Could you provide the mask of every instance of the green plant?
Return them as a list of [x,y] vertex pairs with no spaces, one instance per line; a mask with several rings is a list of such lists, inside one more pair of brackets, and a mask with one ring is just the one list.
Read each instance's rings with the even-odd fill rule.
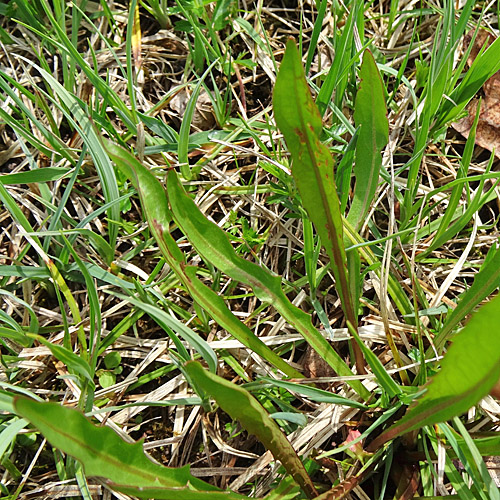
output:
[[[498,66],[498,39],[469,66],[456,55],[463,33],[484,18],[493,26],[490,6],[480,13],[471,0],[457,11],[450,1],[410,10],[396,1],[378,5],[358,1],[333,8],[326,0],[292,11],[259,4],[252,11],[233,1],[131,2],[130,6],[19,0],[1,8],[0,36],[12,55],[1,60],[0,107],[2,236],[6,250],[0,263],[0,337],[3,372],[0,380],[2,497],[16,498],[36,481],[55,476],[89,499],[102,487],[139,498],[339,498],[365,489],[365,498],[435,497],[445,491],[467,500],[499,498],[483,457],[500,453],[492,400],[481,401],[500,379],[496,327],[499,307],[495,292],[499,279],[495,155],[487,159],[475,145],[484,118],[479,111],[465,143],[447,129]],[[210,98],[218,130],[196,131],[193,119],[203,90]],[[266,474],[250,476],[268,457],[252,462],[267,449],[282,467],[266,467]],[[183,116],[170,107],[171,98],[192,86]],[[282,56],[283,31],[298,33],[299,48],[290,39]],[[151,463],[142,450],[143,446],[168,468]],[[219,468],[224,474],[238,471],[233,480],[212,473]],[[198,477],[208,470],[213,477],[204,482]]]

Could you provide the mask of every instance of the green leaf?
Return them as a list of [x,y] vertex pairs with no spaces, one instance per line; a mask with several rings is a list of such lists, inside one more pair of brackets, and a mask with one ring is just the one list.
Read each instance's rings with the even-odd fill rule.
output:
[[386,442],[400,435],[422,427],[446,421],[465,412],[490,392],[500,377],[500,337],[497,333],[500,320],[500,295],[479,310],[471,319],[467,325],[455,338],[443,360],[440,371],[429,381],[427,391],[407,413],[403,418],[373,441],[367,449],[373,451]]
[[[288,322],[296,328],[311,346],[339,375],[350,376],[352,372],[343,360],[323,336],[312,325],[310,316],[292,304],[282,290],[280,278],[274,275],[268,270],[237,255],[223,230],[204,216],[193,201],[185,192],[178,179],[176,172],[172,170],[167,174],[167,190],[174,220],[200,255],[230,277],[251,287],[258,298],[264,302],[271,303]],[[370,394],[364,386],[357,380],[350,380],[346,382],[365,400],[369,398]]]
[[[343,232],[339,201],[333,177],[334,166],[331,154],[321,142],[322,122],[321,116],[313,100],[305,78],[300,55],[294,41],[290,39],[287,43],[285,55],[281,63],[273,95],[273,106],[276,123],[282,132],[293,159],[292,172],[304,206],[318,233],[332,263],[338,290],[344,307],[349,300],[346,258],[345,250],[343,246]],[[294,105],[289,105],[293,101]]]
[[287,471],[301,487],[309,498],[317,496],[317,492],[302,463],[296,452],[279,427],[257,400],[246,390],[206,370],[197,362],[189,362],[184,365],[186,371],[192,380],[214,398],[219,406],[234,419],[238,421],[250,434],[254,434],[273,454],[276,459],[280,461]]
[[114,294],[118,297],[129,302],[145,312],[159,324],[168,333],[170,328],[183,338],[192,348],[196,350],[207,363],[211,371],[215,372],[217,367],[217,357],[212,349],[206,341],[183,323],[163,310],[156,306],[137,299],[132,297],[127,297],[120,294]]
[[169,225],[172,217],[164,189],[156,177],[134,157],[127,151],[111,142],[106,142],[106,148],[110,156],[120,169],[131,181],[139,193],[142,207],[151,230],[167,262],[195,300],[199,304],[210,314],[215,321],[233,335],[236,339],[275,366],[288,376],[301,378],[302,374],[290,366],[266,345],[245,325],[231,312],[221,297],[196,277],[196,267],[184,266],[184,256],[169,232]]
[[498,56],[500,48],[500,38],[498,38],[481,54],[476,57],[473,63],[463,79],[451,94],[449,99],[444,99],[440,116],[434,127],[435,130],[439,130],[443,125],[453,120],[462,113],[468,103],[476,94],[487,80],[497,72],[500,68],[500,60]]
[[[92,158],[101,182],[101,184],[106,201],[111,202],[116,201],[119,197],[119,191],[114,170],[104,150],[96,132],[96,127],[88,115],[88,111],[85,107],[84,103],[70,93],[50,74],[42,68],[33,64],[60,99],[64,105],[61,109],[67,119],[78,132],[85,144]],[[120,213],[119,204],[111,204],[107,211],[108,217],[113,221],[120,221]],[[114,223],[110,223],[108,229],[110,241],[113,247],[118,233],[118,226]]]
[[347,324],[349,332],[354,336],[374,374],[380,386],[387,394],[391,398],[402,393],[402,389],[400,387],[392,378],[374,352],[366,346],[359,336],[358,332],[352,326],[349,321]]
[[[474,437],[473,440],[475,445],[480,452],[484,456],[500,456],[500,436],[497,432],[494,435],[482,437]],[[460,437],[456,439],[462,447],[466,447],[464,439]]]
[[341,405],[366,410],[367,406],[361,403],[346,398],[328,391],[323,390],[315,387],[291,382],[273,379],[266,377],[262,377],[258,379],[264,381],[269,385],[283,388],[293,393],[301,394],[314,401]]
[[189,280],[189,289],[193,296],[205,309],[212,317],[219,324],[244,345],[260,356],[265,359],[288,376],[294,378],[303,378],[302,374],[291,366],[273,351],[228,309],[222,297],[213,290],[200,281],[196,276],[197,267],[187,265],[184,269],[186,278]]
[[6,185],[23,184],[54,181],[63,178],[70,170],[66,168],[54,167],[45,167],[24,172],[20,172],[11,174],[6,174],[0,175],[0,183]]
[[[97,476],[106,478],[111,482],[110,486],[123,485],[133,495],[142,498],[152,498],[146,489],[150,488],[163,493],[153,496],[157,498],[188,500],[201,498],[206,499],[231,499],[239,500],[247,497],[229,492],[225,492],[191,475],[188,466],[180,468],[167,468],[153,463],[144,454],[141,442],[132,444],[124,442],[114,431],[107,427],[96,427],[80,412],[52,403],[40,403],[24,397],[17,397],[14,403],[16,412],[36,426],[53,446],[81,461],[87,476]],[[64,421],[64,426],[59,425]]]
[[121,357],[120,353],[116,351],[112,351],[107,354],[104,359],[104,363],[107,369],[111,370],[118,367],[120,365],[121,361]]
[[364,221],[374,197],[378,182],[381,163],[381,153],[388,141],[389,128],[384,96],[384,87],[375,61],[370,51],[366,50],[364,54],[360,72],[361,83],[356,96],[354,118],[356,126],[359,130],[356,147],[356,157],[354,169],[356,180],[354,194],[348,218],[356,230],[360,229]]
[[96,387],[93,381],[92,369],[86,360],[64,347],[51,343],[39,335],[29,334],[27,335],[35,339],[50,349],[54,357],[55,357],[66,365],[69,370],[77,374],[88,382],[92,388]]
[[102,388],[106,388],[110,387],[116,383],[116,378],[115,374],[109,371],[105,370],[97,370],[97,375],[99,379],[99,384],[100,384]]
[[[313,223],[330,260],[343,310],[353,325],[357,326],[357,315],[350,289],[346,255],[343,239],[343,229],[340,205],[334,178],[334,162],[329,150],[321,143],[320,138],[323,129],[321,115],[313,100],[305,78],[300,55],[294,41],[290,39],[287,43],[286,50],[277,78],[273,95],[273,106],[276,123],[282,132],[292,157],[292,174],[301,197],[303,205]],[[354,344],[358,369],[364,371],[364,363],[356,344]]]
[[443,347],[445,342],[455,326],[469,314],[475,307],[498,287],[500,282],[500,251],[498,247],[498,243],[494,243],[490,250],[494,252],[494,254],[475,276],[473,284],[461,297],[456,308],[448,315],[441,331],[434,340],[435,345],[438,351]]

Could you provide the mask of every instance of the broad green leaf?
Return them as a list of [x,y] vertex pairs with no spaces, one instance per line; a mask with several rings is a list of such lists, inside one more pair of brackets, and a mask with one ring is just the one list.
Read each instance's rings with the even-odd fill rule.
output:
[[[313,326],[309,315],[291,303],[282,290],[280,278],[274,275],[268,270],[237,255],[224,231],[218,226],[210,221],[203,215],[194,202],[185,192],[178,179],[176,172],[172,170],[167,174],[167,189],[172,213],[176,222],[200,255],[230,277],[251,287],[258,298],[264,302],[271,303],[288,322],[295,327],[316,352],[341,376],[347,376],[352,375],[351,370],[328,342]],[[347,383],[366,401],[371,395],[358,380],[348,380]]]
[[[303,205],[314,225],[329,256],[336,283],[336,289],[341,300],[341,304],[346,316],[357,327],[357,316],[350,290],[346,253],[344,248],[342,218],[340,211],[340,204],[334,178],[334,164],[332,156],[320,139],[323,127],[320,113],[312,98],[305,76],[300,55],[294,41],[290,39],[287,43],[285,54],[281,63],[273,94],[273,106],[276,123],[282,132],[292,157],[292,174],[301,197]],[[353,344],[356,356],[356,363],[359,370],[364,369],[364,363],[357,344]]]
[[334,167],[332,155],[321,142],[322,122],[321,116],[313,100],[305,78],[300,55],[294,41],[290,39],[287,43],[285,55],[281,63],[273,95],[273,107],[276,122],[284,137],[292,157],[292,172],[304,206],[317,231],[330,258],[337,284],[337,290],[344,305],[349,301],[346,256],[343,244],[343,232],[339,201],[333,176]]
[[417,400],[416,405],[408,410],[404,417],[372,442],[368,449],[373,452],[382,444],[400,435],[422,427],[446,421],[465,412],[482,398],[488,394],[500,377],[500,337],[498,333],[498,324],[500,324],[500,295],[479,310],[471,319],[467,325],[457,336],[442,361],[440,371],[429,381],[427,390],[421,399]]
[[[80,411],[67,408],[54,403],[42,403],[23,397],[17,397],[14,403],[16,412],[35,426],[53,446],[81,461],[87,476],[105,477],[113,488],[114,484],[126,486],[130,493],[140,498],[151,498],[146,489],[151,488],[158,492],[162,491],[164,496],[154,496],[158,498],[188,500],[201,498],[212,499],[242,499],[247,497],[229,492],[225,492],[191,475],[188,466],[180,468],[167,468],[153,463],[144,454],[141,442],[132,444],[124,442],[111,428],[94,426]],[[202,491],[207,496],[201,496]],[[64,421],[64,426],[59,424]]]
[[184,369],[192,379],[216,400],[217,404],[235,420],[239,422],[250,434],[254,434],[273,454],[276,459],[280,461],[287,471],[302,488],[309,498],[317,496],[317,492],[302,463],[296,452],[279,427],[257,400],[246,390],[206,370],[197,362],[187,362]]
[[134,157],[128,152],[108,141],[105,145],[109,155],[126,176],[130,179],[139,193],[143,209],[151,230],[167,262],[187,289],[195,301],[203,307],[212,317],[219,324],[244,345],[271,363],[290,377],[302,378],[302,374],[289,365],[266,345],[230,311],[223,299],[196,277],[196,267],[184,266],[184,256],[169,232],[169,226],[172,216],[168,206],[166,194],[158,179]]
[[355,124],[359,129],[356,147],[356,157],[354,171],[356,180],[354,195],[348,217],[347,217],[356,230],[360,229],[367,214],[376,192],[382,160],[381,153],[388,141],[389,128],[384,96],[384,86],[371,51],[365,50],[360,71],[360,85],[356,97],[354,117]]

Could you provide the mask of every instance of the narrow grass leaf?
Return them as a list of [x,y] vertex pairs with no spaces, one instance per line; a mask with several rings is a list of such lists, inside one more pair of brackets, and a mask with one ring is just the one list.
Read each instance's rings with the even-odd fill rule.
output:
[[181,126],[179,133],[178,146],[178,160],[181,172],[185,179],[190,180],[193,174],[190,169],[189,164],[188,152],[189,148],[189,136],[193,117],[196,109],[196,105],[204,80],[218,61],[216,60],[212,62],[200,78],[194,89],[192,94],[189,100],[183,115]]
[[93,388],[95,387],[93,380],[93,371],[87,361],[78,355],[66,348],[48,341],[39,335],[29,334],[27,335],[35,339],[42,344],[49,348],[55,358],[64,363],[70,371],[80,376],[84,380]]
[[[436,241],[438,245],[430,245],[436,248],[439,244],[440,238],[448,228],[453,219],[461,198],[464,186],[460,184],[453,186],[444,215],[440,219],[440,224],[432,242]],[[475,143],[476,133],[479,117],[481,107],[479,103],[473,124],[469,133],[456,177],[458,179],[466,178],[469,166],[471,161]],[[427,250],[426,254],[430,253],[435,248],[431,248]],[[469,189],[469,187],[466,183],[467,194]]]
[[[482,456],[500,456],[500,436],[497,432],[495,435],[484,437],[473,437],[473,441],[475,446],[479,451]],[[465,446],[465,442],[463,438],[457,437],[457,440],[461,446]]]
[[470,314],[477,305],[494,291],[498,287],[500,280],[500,252],[498,242],[491,247],[494,251],[493,255],[475,276],[473,284],[470,287],[461,297],[456,308],[448,315],[442,329],[434,340],[434,343],[439,352],[441,350],[452,331],[457,325],[461,321],[465,318],[467,314]]
[[500,69],[500,60],[498,56],[500,49],[500,38],[498,38],[482,53],[477,56],[463,79],[451,94],[449,99],[444,99],[439,119],[433,128],[438,130],[445,124],[455,119],[465,108],[468,103],[476,94],[487,80]]
[[0,175],[0,183],[6,185],[35,183],[44,182],[55,181],[60,179],[67,175],[70,169],[57,167],[45,167],[45,168],[10,174],[6,174]]
[[[484,484],[489,494],[489,500],[500,500],[500,490],[496,485],[486,465],[483,457],[469,433],[459,418],[455,417],[453,420],[454,425],[460,433],[465,443],[465,448],[472,457],[474,463],[478,470],[480,476],[479,480],[475,481],[476,485]],[[445,427],[449,429],[446,425],[441,426],[443,430]]]
[[283,388],[293,393],[300,394],[316,402],[321,402],[326,403],[337,404],[360,409],[367,409],[367,406],[361,403],[318,388],[292,382],[273,379],[265,377],[258,379],[261,380],[266,381],[269,385]]
[[[46,82],[54,91],[64,105],[61,109],[66,117],[79,133],[87,148],[92,158],[97,171],[100,178],[104,195],[107,202],[112,202],[119,198],[119,191],[116,176],[110,161],[104,150],[96,132],[95,127],[81,101],[71,94],[51,75],[39,66],[32,64],[39,71]],[[120,221],[120,209],[118,204],[112,204],[108,210],[108,217],[113,221]],[[111,223],[108,228],[110,241],[113,247],[117,236],[118,228],[117,224]]]
[[8,422],[3,422],[2,427],[0,434],[0,460],[2,459],[4,454],[21,430],[25,428],[28,423],[27,420],[23,419],[14,418]]
[[322,0],[316,4],[318,10],[316,18],[310,40],[309,45],[305,67],[305,74],[309,73],[310,68],[314,58],[315,52],[318,46],[318,42],[319,36],[322,30],[327,6],[327,0]]
[[[96,427],[79,411],[67,408],[54,403],[42,403],[18,396],[14,402],[16,412],[29,421],[42,433],[53,446],[79,460],[83,465],[86,475],[104,477],[113,484],[126,485],[132,495],[142,498],[152,498],[142,488],[153,488],[157,491],[163,491],[163,496],[155,496],[155,498],[169,498],[183,500],[190,500],[194,498],[215,498],[241,499],[245,497],[230,492],[226,493],[211,485],[191,475],[188,466],[180,468],[169,468],[156,465],[147,458],[143,451],[141,442],[132,444],[124,442],[114,431],[107,427]],[[197,492],[205,492],[207,496],[196,495]]]
[[[360,3],[356,2],[350,9],[349,14],[340,37],[335,34],[335,56],[325,79],[318,94],[316,101],[321,116],[323,116],[328,108],[335,90],[340,81],[345,79],[343,74],[348,66],[352,64],[350,60],[354,43],[353,30],[355,25]],[[342,89],[337,89],[334,103],[339,104],[340,99],[343,99]],[[346,83],[344,80],[341,87],[345,87]]]
[[406,414],[402,419],[373,441],[369,448],[372,452],[385,442],[400,435],[422,427],[446,421],[465,412],[482,398],[487,395],[500,378],[500,337],[497,333],[497,326],[500,322],[500,297],[496,297],[477,312],[462,331],[456,336],[453,343],[443,359],[440,371],[429,381],[427,391]]
[[359,129],[356,146],[356,157],[354,171],[356,181],[353,198],[348,217],[347,217],[356,230],[359,230],[365,219],[376,192],[382,160],[381,153],[388,141],[389,128],[385,103],[383,83],[374,58],[370,51],[366,50],[364,54],[360,72],[361,81],[356,97],[354,117],[355,124]]
[[[186,194],[179,181],[176,172],[172,170],[167,174],[167,189],[172,213],[176,222],[200,255],[230,277],[251,287],[258,298],[264,302],[272,304],[287,321],[297,329],[311,346],[339,375],[352,375],[352,371],[323,336],[312,325],[310,316],[292,304],[285,295],[281,287],[281,280],[266,269],[237,255],[224,231],[205,217],[190,197]],[[360,395],[366,400],[371,396],[364,386],[358,380],[350,380],[346,382]]]
[[207,371],[198,362],[190,362],[185,365],[185,369],[191,378],[216,400],[217,404],[234,419],[238,421],[250,434],[254,434],[273,454],[276,459],[280,461],[287,471],[301,487],[309,498],[317,497],[317,492],[300,459],[292,446],[276,423],[262,406],[249,392],[225,379]]
[[[192,348],[196,350],[207,363],[211,371],[215,373],[217,366],[217,358],[213,350],[204,339],[203,339],[192,330],[181,322],[158,307],[134,298],[116,294],[116,296],[131,303],[148,314],[152,318],[169,333],[170,329],[179,334]],[[183,348],[181,352],[186,351]],[[187,351],[184,357],[187,356]]]

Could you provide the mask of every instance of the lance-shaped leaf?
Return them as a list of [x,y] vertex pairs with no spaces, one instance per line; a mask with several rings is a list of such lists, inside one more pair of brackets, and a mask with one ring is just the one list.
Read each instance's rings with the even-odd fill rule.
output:
[[106,478],[112,487],[116,484],[126,488],[132,495],[141,498],[151,498],[148,490],[153,489],[157,494],[155,498],[190,500],[199,498],[239,500],[247,497],[230,492],[225,492],[191,475],[188,465],[181,468],[168,468],[153,463],[145,455],[140,442],[132,444],[124,442],[114,431],[107,427],[96,427],[79,411],[67,408],[54,403],[41,403],[28,398],[18,397],[14,403],[16,412],[32,423],[53,446],[81,461],[87,476],[97,476]]
[[[167,191],[174,220],[200,255],[230,277],[251,287],[258,298],[263,301],[272,304],[282,316],[286,320],[296,329],[319,355],[341,376],[350,376],[352,372],[343,360],[328,342],[312,324],[310,316],[290,302],[281,287],[281,279],[264,268],[237,255],[224,231],[218,226],[206,218],[193,201],[185,192],[177,176],[176,172],[172,170],[167,174]],[[358,379],[346,381],[363,399],[367,400],[371,395]]]
[[[282,132],[292,157],[292,173],[304,206],[318,233],[330,259],[336,282],[336,288],[341,300],[342,307],[348,320],[357,328],[357,308],[354,304],[349,280],[346,253],[344,248],[342,219],[335,181],[333,159],[329,151],[320,140],[322,129],[322,121],[320,113],[312,98],[305,76],[298,50],[294,41],[290,39],[287,43],[285,55],[281,63],[273,94],[273,106],[276,123]],[[358,371],[364,373],[364,362],[359,346],[355,342],[353,345]]]
[[106,145],[107,152],[119,168],[131,181],[139,193],[143,210],[147,221],[164,257],[169,265],[197,303],[201,305],[212,317],[219,324],[244,345],[275,366],[284,373],[290,377],[302,378],[302,374],[288,364],[266,345],[228,309],[223,299],[196,277],[196,268],[184,265],[184,256],[169,232],[169,226],[172,218],[164,188],[155,176],[131,154],[122,148],[108,141]]
[[286,51],[280,66],[273,95],[273,105],[275,120],[284,137],[292,158],[292,173],[301,197],[303,205],[313,223],[330,258],[337,285],[337,289],[348,318],[355,324],[353,312],[354,310],[350,300],[345,249],[343,243],[343,230],[339,201],[334,180],[334,168],[333,159],[327,148],[321,143],[322,121],[319,111],[313,100],[305,78],[300,56],[294,41],[289,39],[286,46]]
[[423,426],[444,422],[465,412],[490,392],[500,377],[500,335],[498,335],[498,324],[500,324],[500,295],[484,306],[474,315],[466,326],[454,339],[453,343],[444,357],[440,371],[429,381],[427,391],[407,413],[403,418],[373,441],[368,447],[368,451],[373,451],[389,440]]
[[218,376],[203,369],[200,363],[192,361],[185,364],[185,369],[189,376],[210,395],[214,398],[218,405],[234,419],[238,421],[250,434],[254,434],[273,454],[276,459],[280,461],[287,471],[301,487],[310,499],[319,496],[300,459],[292,446],[276,423],[258,401],[246,390]]
[[388,122],[384,96],[384,86],[371,51],[365,50],[360,71],[361,82],[356,97],[354,117],[356,127],[359,127],[358,137],[356,147],[356,157],[354,170],[356,181],[355,188],[348,219],[358,231],[364,221],[374,197],[378,182],[381,163],[381,152],[388,142]]

